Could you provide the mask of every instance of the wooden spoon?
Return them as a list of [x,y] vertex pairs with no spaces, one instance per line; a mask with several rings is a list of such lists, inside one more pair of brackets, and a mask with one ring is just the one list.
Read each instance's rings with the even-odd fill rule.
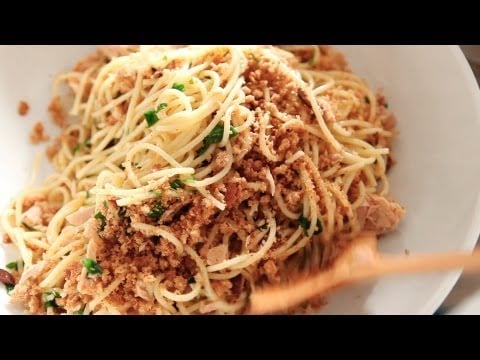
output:
[[250,314],[257,314],[273,313],[292,308],[312,298],[323,294],[330,289],[368,279],[377,278],[388,274],[407,273],[414,273],[462,268],[466,270],[480,271],[480,248],[471,253],[463,252],[452,252],[440,254],[424,254],[412,256],[388,256],[379,254],[376,247],[377,241],[376,235],[371,232],[365,232],[355,239],[346,250],[334,263],[332,267],[317,274],[302,278],[293,283],[266,287],[253,292],[250,297]]

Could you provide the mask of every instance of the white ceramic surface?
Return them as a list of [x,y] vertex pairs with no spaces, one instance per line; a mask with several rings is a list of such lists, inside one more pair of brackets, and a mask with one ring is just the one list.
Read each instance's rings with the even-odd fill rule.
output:
[[[342,46],[356,73],[367,79],[372,86],[383,88],[390,107],[397,115],[400,135],[394,145],[394,153],[398,163],[391,172],[391,192],[407,209],[407,217],[397,231],[383,239],[380,246],[382,252],[403,253],[406,248],[412,253],[467,249],[473,248],[480,230],[479,190],[480,186],[480,141],[480,94],[471,71],[460,49],[455,46]],[[36,119],[48,120],[46,109],[50,96],[50,87],[54,75],[72,66],[77,58],[88,51],[87,47],[73,46],[48,47],[32,46],[0,47],[0,209],[4,209],[10,200],[28,181],[35,152],[43,148],[29,145],[28,132]],[[429,314],[434,312],[452,288],[459,276],[458,272],[410,276],[396,276],[342,290],[329,297],[327,305],[322,313],[351,314]],[[25,118],[18,117],[16,108],[20,99],[26,99],[31,105],[30,115]],[[9,297],[0,288],[0,313],[10,313],[17,310],[5,305]],[[0,250],[0,267],[15,255]],[[48,133],[53,135],[54,129],[48,125]],[[43,174],[49,169],[44,162]]]
[[442,314],[453,315],[480,315],[480,274],[469,274],[467,273],[462,275],[452,291],[448,296],[444,302],[443,302],[439,312]]

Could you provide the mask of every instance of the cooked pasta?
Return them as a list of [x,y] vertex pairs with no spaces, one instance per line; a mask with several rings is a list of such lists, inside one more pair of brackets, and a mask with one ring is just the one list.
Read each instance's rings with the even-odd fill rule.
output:
[[[375,94],[362,79],[351,72],[341,53],[327,46],[111,46],[81,60],[72,71],[61,75],[55,80],[50,111],[63,132],[47,150],[56,171],[39,188],[29,187],[18,195],[0,219],[6,238],[18,248],[23,263],[12,271],[17,283],[11,294],[13,302],[21,302],[30,313],[65,314],[150,314],[243,313],[253,289],[264,284],[284,282],[301,272],[327,268],[351,239],[364,229],[380,234],[395,229],[405,210],[388,196],[387,170],[392,163],[390,149],[396,122],[382,94]],[[297,311],[310,310],[309,303]]]

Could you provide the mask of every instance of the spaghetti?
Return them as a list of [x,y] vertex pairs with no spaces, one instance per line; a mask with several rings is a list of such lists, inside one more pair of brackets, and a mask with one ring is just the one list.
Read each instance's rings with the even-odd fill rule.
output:
[[[367,229],[379,234],[395,229],[405,210],[388,197],[387,169],[392,163],[390,148],[396,122],[383,96],[374,94],[364,81],[350,72],[342,54],[327,46],[292,46],[283,48],[267,46],[124,46],[103,48],[79,62],[71,72],[59,76],[53,86],[57,123],[64,126],[60,136],[48,151],[56,170],[40,188],[29,187],[15,199],[0,220],[3,230],[19,251],[24,265],[11,272],[18,281],[11,294],[13,302],[22,302],[30,313],[149,314],[241,313],[246,308],[251,291],[262,284],[283,282],[303,271],[328,267],[354,236]],[[70,103],[69,119],[60,119],[61,106]],[[61,91],[64,84],[69,88],[70,99]]]

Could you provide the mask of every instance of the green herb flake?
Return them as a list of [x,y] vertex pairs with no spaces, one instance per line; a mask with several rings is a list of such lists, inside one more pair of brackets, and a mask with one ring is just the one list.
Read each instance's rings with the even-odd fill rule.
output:
[[51,290],[42,294],[42,302],[44,303],[45,309],[47,309],[51,307],[56,308],[58,308],[58,306],[56,302],[56,299],[61,298],[60,294],[56,291],[55,290]]
[[80,309],[73,312],[73,315],[83,315],[84,313],[85,306],[81,307]]
[[158,115],[157,114],[168,106],[168,104],[166,103],[160,103],[156,109],[157,110],[150,110],[144,113],[144,116],[147,122],[148,128],[152,127],[155,124],[159,121]]
[[153,125],[159,121],[159,119],[155,110],[151,110],[144,113],[144,116],[147,122],[148,126],[148,128],[152,127]]
[[15,285],[9,284],[4,284],[5,286],[6,291],[9,296],[10,294],[13,290],[15,287]]
[[86,190],[86,199],[90,198],[91,196],[90,192],[88,191],[90,190]]
[[365,96],[364,99],[367,104],[370,104],[370,100],[368,96]]
[[38,230],[28,225],[27,223],[23,222],[22,221],[22,225],[29,231],[38,231]]
[[101,221],[100,227],[100,231],[103,231],[106,225],[106,218],[101,212],[97,212],[94,217],[96,219]]
[[166,103],[160,103],[159,106],[158,106],[156,111],[158,112],[168,107],[168,104]]
[[[308,230],[310,227],[311,223],[312,222],[302,215],[298,218],[299,224],[304,230],[304,234],[307,235],[308,235]],[[315,235],[319,234],[323,231],[323,227],[321,222],[320,219],[317,219],[317,228],[314,233]]]
[[78,143],[74,146],[73,151],[73,155],[77,155],[76,154],[81,148],[81,144]]
[[166,210],[163,206],[161,202],[157,201],[156,201],[148,214],[149,217],[158,221],[162,215],[165,211]]
[[18,263],[16,260],[15,262],[11,262],[7,264],[6,263],[6,268],[10,269],[11,270],[18,270]]
[[180,189],[178,188],[183,188],[184,186],[181,180],[180,179],[176,179],[170,182],[170,184],[171,188],[175,190]]
[[82,261],[82,264],[87,270],[88,275],[91,276],[101,275],[103,272],[103,268],[96,262],[92,259],[88,258],[84,258]]
[[103,206],[108,208],[108,205],[106,200],[103,201]]
[[231,126],[230,127],[230,133],[229,138],[231,138],[235,137],[238,133],[238,132],[235,127]]
[[307,231],[310,226],[310,221],[302,215],[301,215],[298,220],[299,224],[304,230],[305,235],[307,235]]
[[174,83],[172,86],[172,88],[182,92],[186,91],[185,90],[185,85],[181,83]]
[[167,61],[165,60],[167,60],[167,56],[165,55],[163,56],[163,60]]
[[[204,138],[203,145],[198,151],[197,154],[200,155],[204,154],[208,149],[210,145],[218,143],[222,140],[224,132],[224,126],[219,124],[215,126],[213,130]],[[232,138],[238,134],[238,131],[232,126],[230,126],[230,131],[229,138]]]
[[198,149],[197,154],[197,156],[201,156],[202,155],[208,150],[209,146],[204,143],[202,147]]
[[269,229],[269,227],[267,223],[266,223],[260,227],[259,228],[264,231],[268,231]]
[[66,252],[64,256],[69,256],[71,254],[71,250],[70,249],[67,253]]
[[84,143],[84,146],[88,148],[91,148],[92,144],[91,143],[91,139],[89,138],[90,139],[86,139]]

